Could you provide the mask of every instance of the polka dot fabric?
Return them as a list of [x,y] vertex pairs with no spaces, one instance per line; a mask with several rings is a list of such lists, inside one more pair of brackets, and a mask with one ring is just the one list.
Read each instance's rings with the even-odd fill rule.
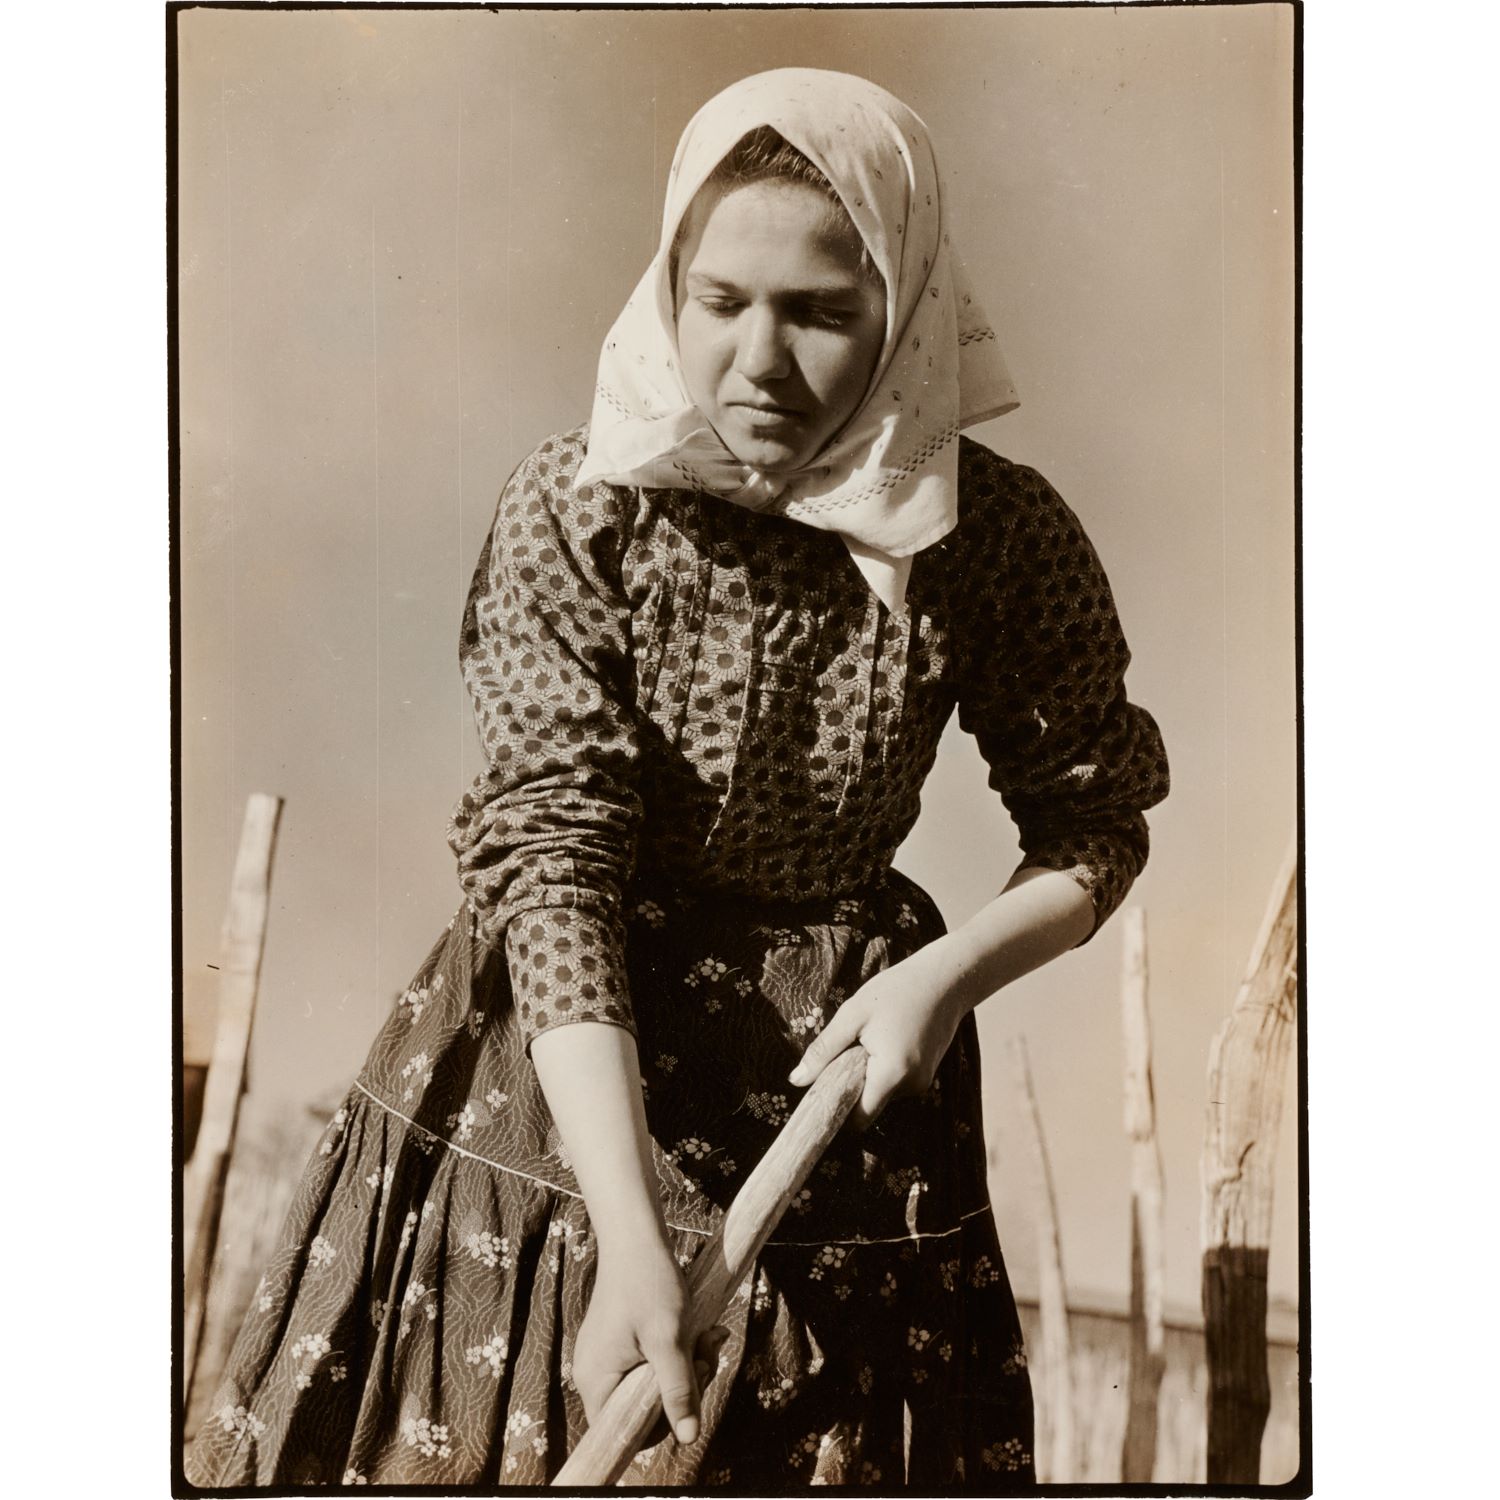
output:
[[906,609],[891,613],[874,598],[834,536],[684,492],[570,484],[587,440],[582,429],[544,442],[507,485],[466,616],[461,657],[491,765],[457,807],[452,834],[462,879],[486,936],[506,942],[520,1015],[530,1034],[583,1018],[633,1025],[620,952],[623,897],[634,873],[753,900],[811,900],[860,893],[879,878],[912,825],[943,728],[955,705],[991,767],[990,779],[1019,825],[1026,864],[1065,871],[1088,890],[1101,922],[1121,901],[1148,854],[1144,810],[1167,792],[1167,766],[1156,724],[1124,695],[1128,654],[1103,570],[1077,520],[1040,476],[961,439],[962,511],[957,529],[915,559]]
[[[933,902],[891,866],[952,711],[977,737],[1032,863],[1066,871],[1088,889],[1102,922],[1147,857],[1144,809],[1166,793],[1166,769],[1156,727],[1122,692],[1127,656],[1104,575],[1076,520],[1041,478],[964,441],[960,525],[916,560],[905,609],[893,614],[873,597],[836,536],[682,492],[574,485],[583,432],[546,441],[507,483],[463,621],[461,659],[489,764],[453,815],[464,904],[404,992],[314,1154],[186,1468],[198,1485],[545,1485],[585,1429],[570,1362],[596,1269],[593,1226],[526,1050],[540,1031],[589,1019],[632,1029],[664,1213],[679,1261],[689,1265],[796,1102],[785,1075],[849,994],[942,933]],[[835,1142],[731,1303],[722,1371],[706,1392],[702,1437],[687,1450],[663,1442],[630,1469],[633,1483],[775,1493],[806,1484],[1023,1489],[1034,1483],[1031,1398],[1019,1325],[988,1200],[977,1033],[967,1019],[925,1096],[895,1102],[871,1131]]]

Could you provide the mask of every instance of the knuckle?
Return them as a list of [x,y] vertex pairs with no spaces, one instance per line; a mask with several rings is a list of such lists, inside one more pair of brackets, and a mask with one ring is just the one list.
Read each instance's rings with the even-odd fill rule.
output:
[[686,1331],[677,1319],[662,1319],[643,1333],[641,1341],[642,1349],[653,1362],[675,1360],[680,1361],[685,1358],[684,1349],[687,1342]]
[[660,1394],[663,1407],[671,1417],[676,1417],[688,1414],[691,1410],[693,1391],[691,1384],[681,1378],[659,1379]]
[[641,1350],[653,1364],[669,1359],[676,1353],[677,1343],[672,1325],[665,1326],[654,1326],[643,1331],[640,1340]]

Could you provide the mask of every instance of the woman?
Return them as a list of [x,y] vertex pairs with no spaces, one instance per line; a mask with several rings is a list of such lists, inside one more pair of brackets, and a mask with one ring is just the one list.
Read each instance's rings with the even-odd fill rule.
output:
[[[451,834],[468,900],[401,999],[314,1158],[189,1468],[198,1482],[545,1483],[627,1368],[649,1361],[673,1432],[631,1471],[642,1482],[780,1489],[798,1483],[1031,1483],[1031,1403],[1020,1332],[987,1199],[974,1005],[1085,939],[1119,902],[1147,855],[1143,810],[1166,794],[1166,766],[1155,724],[1124,697],[1126,652],[1103,571],[1076,520],[1040,477],[958,437],[958,430],[1014,407],[1014,391],[951,243],[926,127],[883,89],[846,75],[791,68],[746,79],[708,103],[688,125],[672,168],[659,253],[604,342],[590,426],[544,441],[507,483],[469,600],[460,651],[489,766],[457,808]],[[871,1055],[857,1122],[826,1155],[715,1332],[690,1346],[682,1273],[806,1083],[856,1039]],[[1000,897],[950,935],[928,897],[890,868],[955,705],[1020,828],[1025,859]]]

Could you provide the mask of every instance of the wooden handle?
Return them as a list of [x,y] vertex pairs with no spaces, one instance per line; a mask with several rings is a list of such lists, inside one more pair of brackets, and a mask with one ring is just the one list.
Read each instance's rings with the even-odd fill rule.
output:
[[[732,1201],[717,1231],[689,1267],[687,1281],[691,1301],[690,1326],[694,1337],[717,1322],[791,1202],[861,1096],[867,1063],[865,1049],[855,1044],[826,1065]],[[552,1483],[561,1486],[597,1486],[614,1484],[634,1458],[662,1412],[659,1393],[650,1365],[642,1364],[625,1376]]]

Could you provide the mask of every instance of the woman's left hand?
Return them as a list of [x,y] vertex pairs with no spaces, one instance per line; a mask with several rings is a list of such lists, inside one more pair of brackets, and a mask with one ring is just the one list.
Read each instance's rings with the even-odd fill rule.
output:
[[954,961],[951,936],[940,938],[894,966],[875,975],[844,1003],[821,1033],[812,1042],[788,1080],[797,1087],[809,1086],[827,1064],[858,1041],[869,1055],[863,1094],[852,1118],[862,1127],[872,1122],[892,1098],[926,1093],[969,1005],[959,996],[961,968]]

